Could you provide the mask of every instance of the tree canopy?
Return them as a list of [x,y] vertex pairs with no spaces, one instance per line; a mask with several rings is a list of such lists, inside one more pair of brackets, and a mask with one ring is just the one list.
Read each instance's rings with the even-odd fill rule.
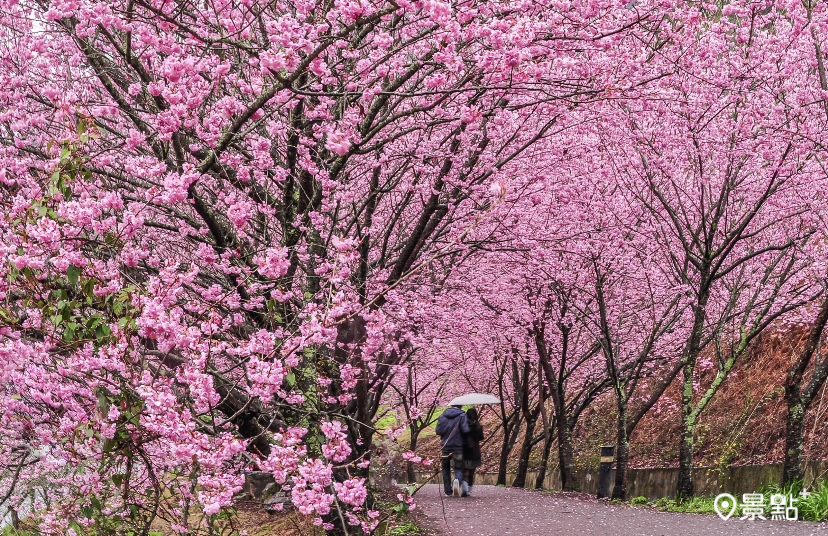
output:
[[[827,90],[823,50],[828,6],[800,0],[538,2],[366,0],[307,1],[2,0],[0,14],[0,427],[0,507],[28,505],[45,533],[107,533],[125,525],[140,534],[161,518],[182,534],[206,532],[227,511],[250,470],[268,471],[297,508],[329,530],[373,532],[379,519],[367,486],[379,409],[401,403],[403,423],[421,430],[433,417],[431,410],[465,389],[499,393],[505,448],[524,426],[525,448],[557,445],[564,489],[571,485],[572,432],[585,408],[601,395],[614,397],[618,419],[618,493],[624,493],[622,457],[637,423],[675,379],[682,389],[679,496],[692,496],[693,438],[698,417],[757,336],[770,326],[809,325],[824,298]],[[814,350],[803,353],[789,381],[791,407],[804,411],[826,375],[799,397],[800,382]],[[716,371],[701,383],[700,370]]]

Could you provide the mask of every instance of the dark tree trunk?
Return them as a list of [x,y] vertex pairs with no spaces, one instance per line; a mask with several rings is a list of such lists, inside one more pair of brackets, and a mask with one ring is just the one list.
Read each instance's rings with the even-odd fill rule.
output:
[[511,427],[504,426],[504,434],[501,449],[498,471],[498,475],[496,484],[500,486],[505,486],[508,466],[508,459],[516,441],[516,439],[520,432],[521,422],[519,421]]
[[693,377],[692,368],[689,372],[686,364],[683,382],[681,432],[679,454],[679,470],[677,490],[677,499],[682,500],[692,498],[695,493],[693,478],[693,456],[695,421],[693,414],[692,396],[693,392]]
[[527,474],[532,448],[532,441],[537,419],[537,415],[535,412],[534,418],[527,420],[527,425],[520,451],[516,475],[511,487],[521,488],[525,487]]
[[535,485],[535,489],[543,489],[549,464],[549,460],[553,443],[554,443],[554,435],[551,429],[546,431],[544,444],[544,448]]
[[544,330],[542,325],[536,325],[533,332],[540,363],[549,387],[555,411],[555,423],[558,442],[558,456],[560,469],[561,485],[563,491],[577,491],[577,486],[574,479],[574,454],[571,439],[571,431],[573,423],[567,417],[567,406],[565,398],[565,388],[563,377],[568,348],[569,328],[562,325],[559,326],[562,334],[562,341],[561,360],[559,374],[557,374],[550,361],[544,337]]
[[[695,494],[693,479],[693,471],[694,461],[693,456],[695,421],[693,399],[696,361],[701,350],[701,343],[706,315],[706,307],[709,297],[709,289],[703,282],[703,287],[708,289],[702,292],[697,303],[694,308],[694,320],[691,335],[686,348],[683,370],[682,387],[681,422],[681,429],[679,451],[679,471],[676,498],[680,500],[692,498]],[[706,281],[707,277],[703,274],[702,281]]]
[[574,477],[574,453],[571,438],[571,430],[565,416],[558,420],[558,449],[560,469],[561,485],[563,491],[578,491],[578,487]]
[[[410,444],[409,451],[416,452],[418,437],[420,430],[412,427],[410,434]],[[416,483],[416,477],[414,469],[414,463],[409,461],[407,464],[406,472],[407,476],[407,482],[410,484]]]
[[804,424],[805,414],[814,396],[821,389],[826,377],[826,366],[828,358],[823,358],[822,363],[816,364],[813,376],[803,394],[802,389],[802,381],[804,373],[814,354],[819,354],[819,347],[822,334],[828,320],[828,298],[824,298],[818,315],[811,327],[806,343],[795,362],[789,370],[784,386],[785,390],[784,397],[786,404],[786,423],[785,450],[783,466],[783,484],[793,484],[804,479],[803,455],[804,451]]
[[620,400],[618,401],[617,433],[615,455],[615,481],[611,497],[612,499],[625,500],[627,491],[627,469],[629,457],[629,439],[627,433],[627,416],[626,405]]
[[504,439],[501,450],[498,469],[498,473],[496,485],[501,486],[506,486],[506,477],[507,471],[508,457],[507,442],[505,438]]
[[790,484],[804,481],[803,453],[804,449],[803,434],[805,410],[799,395],[799,388],[797,384],[795,398],[789,400],[786,388],[786,396],[787,410],[786,421],[785,452],[783,466],[783,483]]
[[692,436],[692,431],[683,430],[679,454],[679,471],[677,491],[677,498],[681,500],[691,499],[695,493],[693,478],[693,448],[692,437],[687,438],[684,434],[689,434]]

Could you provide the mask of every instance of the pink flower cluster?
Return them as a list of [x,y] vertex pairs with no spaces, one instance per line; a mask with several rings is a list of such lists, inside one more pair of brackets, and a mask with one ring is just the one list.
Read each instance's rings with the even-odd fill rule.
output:
[[265,277],[272,279],[276,279],[285,275],[289,269],[290,263],[288,259],[288,252],[286,248],[282,247],[271,247],[266,250],[263,256],[256,256],[256,262],[258,267],[258,271]]
[[367,498],[368,492],[365,486],[365,479],[359,478],[357,479],[350,479],[343,482],[335,482],[334,485],[338,499],[346,504],[353,506],[362,506]]
[[338,421],[323,422],[320,427],[325,437],[328,441],[322,445],[322,451],[324,456],[328,459],[334,462],[342,462],[346,460],[351,453],[351,447],[348,441],[348,437],[344,424]]

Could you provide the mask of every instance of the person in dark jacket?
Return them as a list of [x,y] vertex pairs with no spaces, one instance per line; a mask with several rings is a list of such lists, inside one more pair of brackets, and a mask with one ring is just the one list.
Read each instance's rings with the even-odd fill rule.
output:
[[[445,493],[449,496],[453,495],[459,497],[461,493],[461,481],[463,481],[463,435],[470,433],[466,415],[459,406],[451,406],[442,413],[437,422],[436,433],[441,437],[441,464]],[[454,466],[454,479],[451,478],[452,468],[452,462]]]
[[464,445],[463,449],[464,479],[463,495],[467,496],[471,495],[472,489],[474,483],[475,471],[482,463],[480,444],[484,436],[483,429],[478,420],[478,411],[474,408],[470,408],[466,413],[469,428],[469,432],[463,435]]

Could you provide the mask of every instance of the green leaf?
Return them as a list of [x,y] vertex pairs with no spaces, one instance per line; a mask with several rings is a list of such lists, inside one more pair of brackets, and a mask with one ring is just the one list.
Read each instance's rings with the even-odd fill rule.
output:
[[94,291],[95,283],[93,279],[86,279],[82,284],[82,289],[84,294],[90,298],[94,296]]
[[106,324],[102,324],[95,327],[95,334],[97,339],[101,339],[107,337],[111,334],[110,328]]
[[292,387],[295,385],[296,379],[295,375],[294,373],[290,373],[285,378],[288,383],[288,385]]
[[90,316],[87,320],[86,325],[88,329],[93,329],[99,326],[103,321],[101,314],[97,313]]
[[392,509],[393,512],[400,514],[407,513],[409,510],[409,505],[406,503],[402,502],[395,505]]
[[70,284],[74,285],[78,283],[80,272],[80,268],[74,265],[70,265],[67,269],[67,277]]
[[64,330],[63,335],[63,339],[66,341],[70,341],[74,338],[75,332],[75,324],[70,322]]

